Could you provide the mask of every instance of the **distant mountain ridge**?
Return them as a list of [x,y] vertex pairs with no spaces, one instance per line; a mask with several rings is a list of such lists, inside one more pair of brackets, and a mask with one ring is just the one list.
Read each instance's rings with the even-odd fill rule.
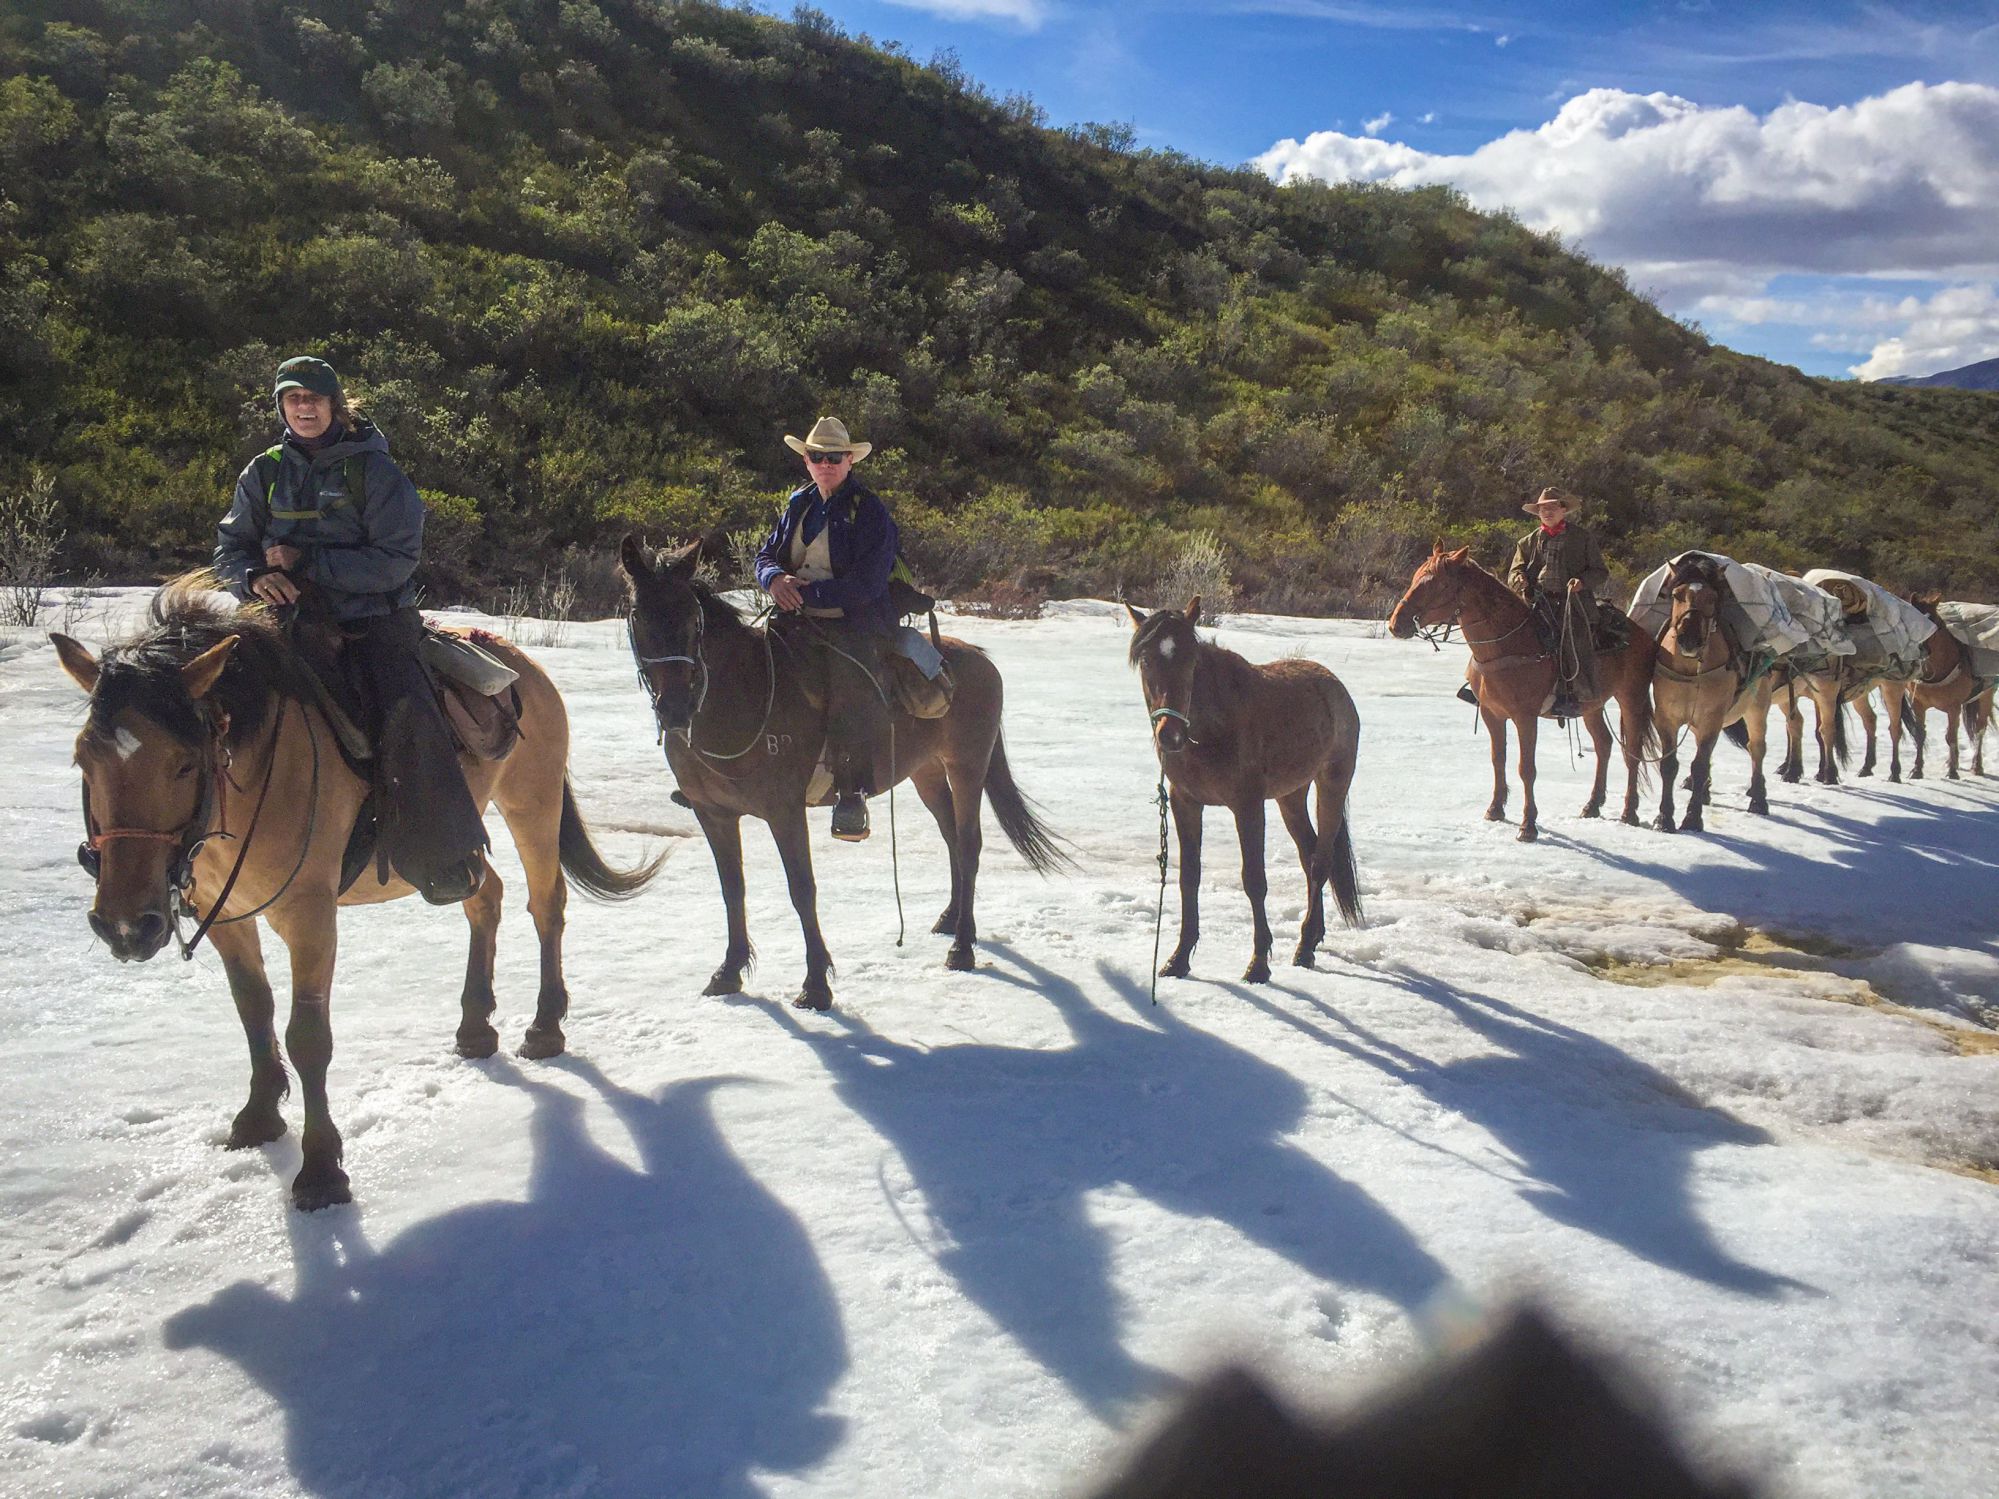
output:
[[1908,387],[1950,388],[1970,390],[1999,390],[1999,358],[1993,358],[1946,371],[1919,377],[1888,377],[1875,383]]
[[1032,100],[992,97],[947,52],[927,64],[845,32],[807,5],[790,20],[699,0],[319,0],[308,8],[273,0],[25,0],[0,9],[0,492],[52,473],[72,570],[128,578],[204,557],[237,472],[273,438],[269,379],[282,356],[320,351],[350,380],[431,506],[426,552],[440,603],[548,576],[612,580],[615,538],[635,526],[657,541],[763,525],[799,467],[779,439],[830,412],[876,448],[861,473],[891,504],[925,584],[955,593],[985,581],[1060,595],[1188,592],[1189,563],[1220,551],[1244,606],[1303,613],[1383,611],[1438,536],[1501,563],[1526,522],[1520,502],[1550,482],[1579,492],[1624,577],[1695,546],[1795,570],[1823,564],[1962,597],[1999,596],[1999,404],[1975,393],[1826,381],[1718,347],[1631,291],[1622,276],[1445,189],[1299,183],[1137,148],[1128,126],[1048,128]]

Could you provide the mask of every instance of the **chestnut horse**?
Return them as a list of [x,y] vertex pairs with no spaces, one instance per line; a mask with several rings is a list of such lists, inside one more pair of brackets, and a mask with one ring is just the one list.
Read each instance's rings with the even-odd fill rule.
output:
[[1890,781],[1900,781],[1900,741],[1905,725],[1915,738],[1916,757],[1909,779],[1922,779],[1926,738],[1923,717],[1931,709],[1945,713],[1948,749],[1946,779],[1959,780],[1959,725],[1965,719],[1974,743],[1975,773],[1982,774],[1982,717],[1974,706],[1986,697],[1990,685],[1972,673],[1970,652],[1942,623],[1936,610],[1942,595],[1930,593],[1906,597],[1938,626],[1925,643],[1925,665],[1920,679],[1882,684],[1891,748]]
[[[701,825],[717,867],[727,914],[728,936],[724,957],[703,991],[707,996],[738,993],[755,954],[747,931],[740,823],[745,814],[764,820],[779,851],[805,940],[807,973],[795,1007],[830,1009],[832,964],[816,915],[816,884],[806,823],[807,798],[824,739],[824,711],[809,700],[805,683],[816,675],[790,640],[747,625],[733,607],[694,578],[702,544],[697,542],[655,564],[636,536],[626,536],[619,557],[633,594],[628,626],[634,656],[680,790]],[[975,967],[975,891],[982,845],[981,806],[987,799],[1010,842],[1037,873],[1052,874],[1070,863],[1013,782],[1001,733],[1003,690],[1000,674],[983,651],[946,636],[941,645],[955,684],[950,710],[937,720],[895,715],[891,765],[878,767],[871,784],[885,788],[907,776],[936,821],[950,855],[951,898],[931,930],[953,936],[945,966],[963,971]]]
[[[90,697],[89,715],[74,752],[83,776],[87,841],[78,855],[98,876],[89,925],[121,961],[147,961],[177,935],[180,912],[205,912],[184,955],[206,934],[221,959],[250,1048],[250,1097],[233,1121],[226,1148],[261,1146],[286,1132],[279,1101],[289,1089],[256,922],[260,914],[288,948],[293,996],[285,1039],[304,1092],[303,1164],[290,1189],[295,1206],[307,1211],[352,1199],[326,1091],[338,906],[375,903],[414,893],[404,881],[377,879],[372,864],[342,893],[343,854],[370,785],[348,768],[301,661],[262,605],[233,609],[216,598],[212,575],[192,574],[163,587],[153,603],[151,627],[98,658],[65,634],[51,636],[64,669]],[[566,896],[563,876],[598,898],[623,899],[647,885],[665,856],[630,872],[610,869],[595,849],[574,802],[566,772],[569,737],[563,702],[545,674],[519,649],[495,638],[487,649],[518,673],[521,739],[504,761],[460,760],[476,805],[497,803],[517,844],[541,949],[539,999],[519,1054],[540,1059],[562,1053],[568,1000],[560,958]],[[488,865],[480,890],[462,904],[472,935],[456,1040],[460,1055],[480,1058],[496,1051],[493,978],[503,885]]]
[[[1146,614],[1126,604],[1134,629],[1128,660],[1138,668],[1157,757],[1168,785],[1180,856],[1181,927],[1178,942],[1160,974],[1185,977],[1197,936],[1203,807],[1227,806],[1237,822],[1243,885],[1254,915],[1254,952],[1243,978],[1252,984],[1268,981],[1272,935],[1265,912],[1265,800],[1275,799],[1298,852],[1307,882],[1308,902],[1293,965],[1310,969],[1325,931],[1324,889],[1330,883],[1343,919],[1351,927],[1363,920],[1346,805],[1356,761],[1360,721],[1351,697],[1336,677],[1319,663],[1293,659],[1258,665],[1197,635],[1200,601],[1197,596],[1184,609]],[[1308,812],[1307,797],[1317,786],[1317,827]]]
[[[1466,677],[1478,695],[1480,713],[1490,737],[1494,788],[1486,820],[1504,820],[1506,797],[1505,760],[1508,721],[1519,735],[1518,772],[1526,799],[1518,839],[1532,842],[1538,835],[1538,811],[1534,796],[1536,731],[1557,684],[1556,656],[1541,647],[1530,605],[1469,557],[1469,547],[1447,552],[1439,543],[1417,571],[1387,622],[1391,635],[1406,640],[1422,629],[1460,625],[1472,654]],[[1620,708],[1628,786],[1620,820],[1637,825],[1640,776],[1646,757],[1657,752],[1651,692],[1656,646],[1646,631],[1634,627],[1622,648],[1598,654],[1599,676],[1607,694],[1583,701],[1583,719],[1598,758],[1592,790],[1581,816],[1598,817],[1605,799],[1612,736],[1602,709],[1614,697]]]
[[[1712,754],[1717,739],[1726,725],[1739,724],[1753,764],[1747,809],[1754,814],[1768,814],[1764,763],[1772,685],[1766,671],[1745,694],[1742,681],[1749,664],[1735,647],[1718,612],[1721,595],[1712,569],[1695,556],[1671,575],[1672,615],[1659,637],[1653,684],[1655,727],[1661,743],[1662,800],[1655,826],[1664,831],[1703,831],[1703,810],[1710,799]],[[1694,748],[1685,813],[1675,829],[1673,803],[1679,763],[1679,738],[1684,728],[1693,730]]]

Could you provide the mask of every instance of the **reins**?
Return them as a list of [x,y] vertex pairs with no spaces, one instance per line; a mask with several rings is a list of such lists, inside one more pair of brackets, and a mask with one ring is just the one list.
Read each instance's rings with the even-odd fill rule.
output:
[[763,739],[774,710],[776,675],[769,628],[758,631],[762,638],[766,664],[767,689],[763,715],[755,731],[740,750],[726,753],[707,749],[694,743],[694,722],[705,705],[710,681],[710,671],[705,660],[705,610],[697,597],[697,620],[693,654],[645,655],[639,648],[636,631],[637,609],[627,615],[628,635],[639,679],[653,707],[658,734],[656,742],[663,747],[667,730],[659,715],[659,695],[644,667],[650,665],[682,663],[695,667],[700,677],[685,741],[689,748],[707,760],[724,763],[740,759],[749,754]]

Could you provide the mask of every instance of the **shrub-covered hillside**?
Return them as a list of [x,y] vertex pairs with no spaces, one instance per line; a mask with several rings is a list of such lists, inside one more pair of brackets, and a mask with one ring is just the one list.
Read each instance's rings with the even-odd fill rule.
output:
[[795,476],[778,436],[833,410],[879,447],[865,472],[902,517],[918,567],[946,589],[1013,577],[1058,590],[1154,587],[1190,538],[1218,537],[1247,600],[1302,611],[1376,606],[1434,533],[1474,540],[1495,557],[1526,493],[1549,481],[1584,491],[1627,569],[1698,542],[1789,566],[1826,562],[1965,594],[1999,589],[1999,400],[1975,393],[1840,386],[1715,348],[1557,244],[1442,192],[1294,186],[1133,147],[1118,127],[1049,130],[1029,101],[991,99],[944,57],[923,65],[800,10],[789,23],[744,10],[647,0],[106,0],[65,5],[16,0],[0,26],[0,484],[20,489],[37,466],[56,477],[71,570],[130,574],[202,555],[236,470],[270,435],[267,375],[283,354],[323,350],[351,378],[431,502],[446,591],[529,575],[636,522],[659,538],[745,525]]

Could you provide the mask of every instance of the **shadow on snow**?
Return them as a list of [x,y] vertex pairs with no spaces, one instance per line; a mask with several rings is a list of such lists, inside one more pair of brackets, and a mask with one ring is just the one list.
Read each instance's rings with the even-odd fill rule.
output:
[[1176,1214],[1219,1221],[1315,1277],[1417,1310],[1447,1283],[1446,1272],[1403,1225],[1367,1195],[1282,1138],[1305,1114],[1307,1090],[1284,1070],[1146,1005],[1144,989],[1100,962],[1099,973],[1138,1014],[1134,1020],[1117,1019],[1091,1004],[1077,985],[998,943],[983,946],[1007,965],[987,972],[1052,1001],[1075,1041],[1059,1051],[970,1044],[925,1048],[889,1040],[839,1012],[829,1017],[843,1032],[810,1029],[781,1004],[763,1001],[766,1012],[811,1046],[834,1079],[838,1095],[898,1151],[937,1230],[936,1258],[962,1290],[1029,1354],[1103,1418],[1117,1422],[1132,1403],[1157,1392],[1167,1378],[1126,1351],[1105,1234],[1088,1221],[1085,1194],[1121,1184]]
[[653,1101],[614,1087],[587,1061],[549,1062],[594,1087],[633,1138],[643,1167],[630,1168],[590,1140],[580,1099],[501,1062],[492,1075],[531,1094],[534,1161],[528,1201],[465,1206],[413,1227],[379,1252],[364,1240],[355,1210],[289,1216],[298,1273],[291,1300],[246,1281],[168,1320],[167,1346],[208,1348],[237,1362],[286,1412],[292,1475],[314,1494],[420,1495],[589,1493],[730,1496],[760,1494],[751,1470],[799,1471],[818,1463],[842,1436],[842,1422],[818,1409],[848,1361],[838,1307],[802,1226],[732,1156],[713,1120],[709,1096],[729,1079],[678,1082]]

